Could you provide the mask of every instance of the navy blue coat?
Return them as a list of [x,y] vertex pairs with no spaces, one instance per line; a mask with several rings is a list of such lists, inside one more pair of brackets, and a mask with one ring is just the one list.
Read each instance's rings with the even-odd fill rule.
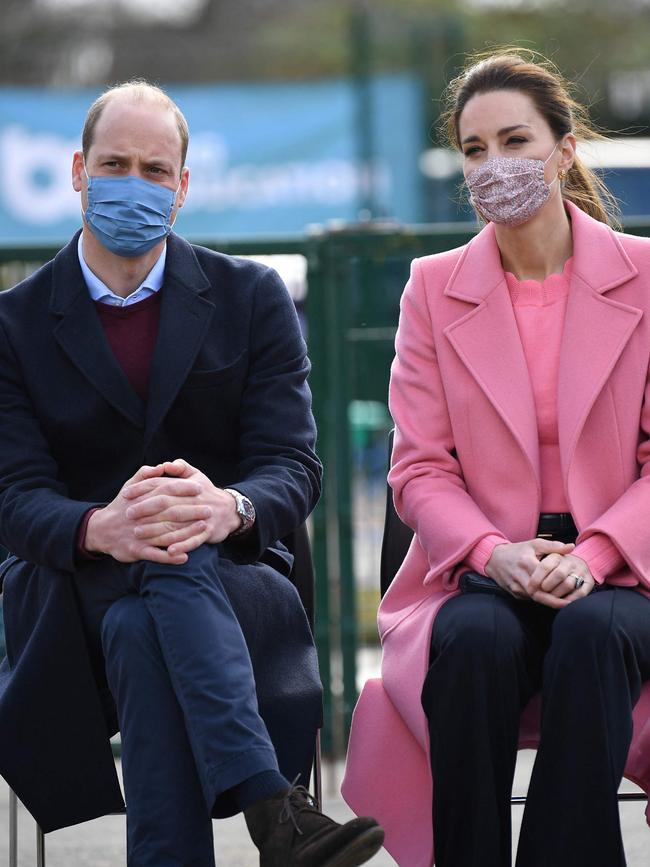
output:
[[[111,697],[98,690],[91,669],[72,585],[79,523],[89,507],[108,503],[141,465],[184,457],[219,486],[233,486],[253,500],[258,514],[254,530],[244,541],[222,544],[222,554],[240,564],[242,580],[228,590],[250,649],[261,711],[277,750],[282,771],[289,774],[309,766],[320,709],[320,688],[313,642],[293,586],[286,578],[291,559],[277,541],[304,522],[320,495],[321,467],[314,451],[315,431],[306,379],[310,368],[294,308],[283,283],[272,269],[196,247],[171,234],[168,245],[159,327],[146,406],[132,389],[108,343],[79,267],[76,236],[53,260],[15,288],[0,294],[0,541],[13,555],[0,569],[8,656],[0,670],[0,772],[46,831],[124,808],[108,739],[114,728]],[[226,815],[234,806],[225,800],[215,806],[215,815]],[[259,570],[259,560],[274,568]]]

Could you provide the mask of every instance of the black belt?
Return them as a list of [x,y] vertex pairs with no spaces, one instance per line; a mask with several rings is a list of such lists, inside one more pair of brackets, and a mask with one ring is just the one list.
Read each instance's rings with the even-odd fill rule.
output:
[[560,541],[574,541],[578,534],[576,526],[570,513],[540,513],[537,535],[544,538],[558,539]]

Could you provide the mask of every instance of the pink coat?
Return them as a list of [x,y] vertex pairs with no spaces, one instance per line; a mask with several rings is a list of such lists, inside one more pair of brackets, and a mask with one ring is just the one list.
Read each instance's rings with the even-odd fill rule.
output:
[[[366,683],[354,714],[342,793],[356,814],[374,815],[386,829],[386,847],[402,867],[431,867],[433,860],[431,821],[432,782],[429,768],[427,726],[419,698],[427,667],[431,628],[437,611],[457,590],[456,567],[481,538],[498,530],[514,541],[535,536],[540,504],[538,437],[532,390],[491,223],[464,247],[414,261],[410,279],[404,293],[390,388],[390,407],[397,426],[390,482],[399,515],[417,532],[404,563],[380,605],[378,621],[383,650],[381,678]],[[616,233],[567,203],[573,233],[574,261],[562,343],[558,395],[559,442],[566,496],[582,540],[597,532],[609,535],[628,563],[614,579],[650,594],[650,240]],[[650,681],[634,711],[634,733],[625,775],[648,791],[650,787]],[[519,746],[536,746],[538,735],[535,699],[523,714]]]

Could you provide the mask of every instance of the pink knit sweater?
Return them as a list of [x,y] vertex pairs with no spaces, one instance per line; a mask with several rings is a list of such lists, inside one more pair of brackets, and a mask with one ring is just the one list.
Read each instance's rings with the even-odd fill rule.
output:
[[[562,273],[551,274],[542,283],[532,280],[519,280],[510,272],[505,275],[530,377],[535,403],[539,436],[540,476],[542,492],[541,512],[569,512],[561,473],[557,421],[557,390],[561,339],[569,290],[572,259],[568,259]],[[618,550],[604,534],[596,534],[575,547],[573,554],[584,560],[595,580],[600,583],[622,566],[624,562]],[[495,534],[483,538],[468,555],[466,562],[474,570],[483,573],[495,546],[508,541],[504,536]]]

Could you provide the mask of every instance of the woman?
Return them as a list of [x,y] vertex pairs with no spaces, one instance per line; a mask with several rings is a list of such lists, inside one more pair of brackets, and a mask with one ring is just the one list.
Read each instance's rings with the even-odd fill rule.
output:
[[[474,206],[487,225],[466,247],[414,261],[403,299],[389,394],[396,431],[390,481],[400,517],[417,532],[413,545],[380,608],[379,623],[383,646],[382,679],[369,682],[356,709],[343,793],[356,812],[374,814],[386,829],[386,845],[402,867],[429,867],[435,861],[437,867],[502,867],[511,863],[510,796],[517,746],[539,745],[520,834],[516,867],[619,867],[625,863],[615,794],[624,771],[648,790],[650,772],[650,241],[611,230],[601,186],[576,156],[577,139],[590,133],[557,73],[548,64],[501,52],[472,65],[450,86],[449,132],[463,156],[464,175]],[[541,689],[541,723],[532,705],[523,710]]]

